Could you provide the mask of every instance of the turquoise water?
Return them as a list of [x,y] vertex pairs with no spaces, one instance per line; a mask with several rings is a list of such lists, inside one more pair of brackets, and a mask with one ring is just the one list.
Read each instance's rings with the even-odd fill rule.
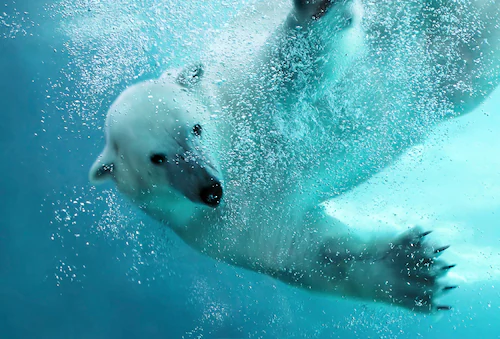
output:
[[130,206],[111,186],[93,188],[87,181],[88,169],[103,144],[102,124],[108,105],[128,84],[158,76],[169,65],[177,65],[196,58],[204,39],[225,23],[245,2],[236,5],[200,3],[179,4],[174,1],[22,1],[5,3],[0,10],[0,96],[2,104],[0,182],[0,338],[444,338],[499,338],[500,300],[497,283],[500,277],[498,214],[500,210],[499,118],[500,95],[498,91],[474,113],[442,125],[423,144],[412,149],[398,162],[355,190],[332,203],[331,212],[354,224],[395,226],[419,223],[434,229],[439,236],[453,245],[446,255],[458,265],[454,274],[461,288],[447,298],[454,307],[451,312],[433,317],[426,317],[395,308],[309,294],[260,275],[215,262],[189,249],[178,239]]

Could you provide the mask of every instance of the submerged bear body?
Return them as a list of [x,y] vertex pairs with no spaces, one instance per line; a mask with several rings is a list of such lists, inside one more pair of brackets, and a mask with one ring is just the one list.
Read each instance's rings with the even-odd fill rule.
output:
[[[464,56],[472,56],[481,43],[473,39],[466,44],[448,44],[433,25],[444,20],[437,14],[441,7],[459,7],[443,1],[425,5],[408,6],[407,17],[399,13],[400,28],[390,30],[377,25],[375,12],[364,9],[360,1],[295,1],[293,6],[265,3],[248,11],[206,54],[207,60],[166,74],[159,79],[136,84],[122,93],[109,109],[106,124],[106,147],[90,171],[90,179],[95,183],[112,178],[120,191],[142,210],[170,227],[191,247],[216,259],[272,276],[287,283],[313,291],[385,302],[422,312],[449,308],[438,303],[438,298],[455,287],[446,283],[446,274],[452,266],[438,258],[445,247],[434,246],[427,238],[428,232],[415,227],[402,234],[360,234],[349,232],[346,225],[326,213],[322,203],[353,188],[389,164],[406,149],[423,138],[432,126],[447,118],[469,112],[483,100],[499,81],[499,29],[491,20],[499,17],[498,10],[486,1],[470,8],[484,24],[474,34],[491,42],[480,56],[482,67],[461,63]],[[453,74],[440,72],[439,61]],[[440,53],[453,51],[445,61]],[[424,20],[416,31],[416,17]],[[263,39],[255,29],[268,32]],[[369,24],[363,24],[363,16],[368,17]]]

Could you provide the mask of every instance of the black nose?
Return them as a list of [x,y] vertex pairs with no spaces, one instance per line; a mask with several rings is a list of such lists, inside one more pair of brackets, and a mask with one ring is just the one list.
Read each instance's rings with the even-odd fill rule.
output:
[[223,192],[223,190],[220,182],[214,182],[212,185],[204,188],[200,191],[200,197],[203,202],[207,205],[214,208],[218,206],[219,205],[222,198]]

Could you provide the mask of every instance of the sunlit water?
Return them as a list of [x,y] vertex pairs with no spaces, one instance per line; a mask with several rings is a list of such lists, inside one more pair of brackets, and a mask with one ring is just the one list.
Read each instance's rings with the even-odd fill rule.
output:
[[458,265],[453,274],[461,288],[447,298],[454,307],[452,312],[436,317],[426,317],[390,307],[312,295],[281,284],[267,277],[215,262],[189,249],[169,232],[133,208],[111,186],[95,189],[87,183],[87,170],[103,142],[101,126],[108,104],[130,83],[157,76],[168,67],[196,59],[200,47],[246,3],[154,1],[63,1],[50,3],[37,1],[7,2],[0,9],[0,96],[2,104],[0,182],[0,338],[419,338],[498,338],[500,260],[498,218],[500,211],[500,145],[498,141],[500,96],[499,90],[474,113],[442,125],[423,144],[412,149],[398,162],[356,189],[331,203],[331,213],[357,227],[400,227],[417,223],[436,230],[434,237],[453,245],[446,256]]

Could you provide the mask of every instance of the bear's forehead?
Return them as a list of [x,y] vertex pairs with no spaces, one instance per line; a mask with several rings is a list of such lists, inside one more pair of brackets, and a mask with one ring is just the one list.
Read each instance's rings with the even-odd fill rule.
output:
[[184,119],[177,114],[172,114],[172,112],[161,112],[150,114],[146,111],[142,111],[141,114],[128,114],[124,113],[110,119],[110,123],[108,125],[109,132],[114,135],[123,133],[128,134],[139,135],[143,137],[165,137],[165,135],[180,136],[184,135],[191,125],[191,121]]
[[169,128],[176,129],[184,125],[188,125],[196,120],[196,116],[192,112],[192,108],[171,102],[167,102],[160,97],[141,96],[143,97],[136,97],[135,101],[119,100],[113,105],[108,112],[107,122],[109,126],[130,125],[137,127],[158,128]]
[[151,123],[143,124],[117,124],[110,127],[107,134],[107,143],[118,149],[120,154],[129,156],[137,155],[141,157],[152,152],[158,152],[172,154],[177,152],[186,144],[188,134],[187,129],[173,126],[168,126]]

